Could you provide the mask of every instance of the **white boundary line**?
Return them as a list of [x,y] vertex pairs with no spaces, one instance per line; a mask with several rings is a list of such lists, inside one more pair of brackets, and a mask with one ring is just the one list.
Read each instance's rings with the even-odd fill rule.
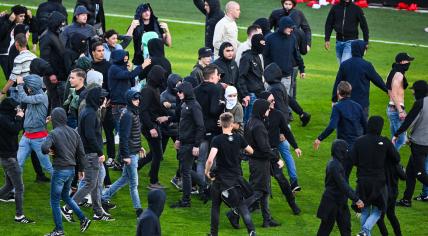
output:
[[[400,45],[406,46],[417,47],[428,48],[428,45],[410,43],[398,42],[381,40],[371,39],[370,42],[383,43],[383,44]],[[159,18],[163,21],[182,24],[195,25],[203,26],[206,24],[202,22],[191,21],[179,20],[175,19]],[[133,19],[133,16],[117,14],[105,13],[106,16],[122,18],[131,19]],[[15,4],[0,3],[0,6],[4,6],[11,7],[15,5]],[[324,37],[324,35],[320,34],[311,34],[315,37]],[[36,10],[37,8],[38,7],[32,6],[26,6],[27,8]],[[67,12],[73,13],[73,9],[67,9]],[[244,27],[240,26],[239,29],[246,29],[246,27]]]

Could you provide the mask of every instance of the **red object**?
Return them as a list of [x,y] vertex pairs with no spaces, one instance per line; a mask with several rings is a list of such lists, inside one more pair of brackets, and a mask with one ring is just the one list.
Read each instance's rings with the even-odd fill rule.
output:
[[336,5],[340,3],[340,0],[326,0],[329,1],[332,5]]
[[43,138],[48,136],[48,131],[46,130],[38,132],[31,133],[25,132],[24,131],[24,136],[28,138],[29,139],[36,139]]
[[308,7],[312,7],[313,5],[318,3],[318,1],[310,1],[306,4]]
[[368,4],[366,0],[361,0],[355,3],[355,5],[359,6],[361,8],[367,8],[368,6]]
[[418,8],[417,4],[413,3],[414,4],[410,4],[410,6],[406,9],[409,11],[414,11],[418,10]]
[[401,10],[407,10],[409,7],[409,5],[403,2],[399,2],[396,7],[396,9]]
[[303,3],[305,1],[303,0],[296,0],[296,3]]

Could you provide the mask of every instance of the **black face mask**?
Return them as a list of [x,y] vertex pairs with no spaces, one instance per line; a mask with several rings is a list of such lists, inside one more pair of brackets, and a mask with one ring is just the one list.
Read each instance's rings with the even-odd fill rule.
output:
[[410,65],[410,63],[402,64],[396,63],[394,67],[399,71],[403,73],[407,71],[409,69]]
[[261,40],[262,41],[264,40],[263,35],[259,34],[257,34],[253,36],[251,40],[252,45],[251,50],[257,54],[262,54],[264,50],[265,45],[261,44]]

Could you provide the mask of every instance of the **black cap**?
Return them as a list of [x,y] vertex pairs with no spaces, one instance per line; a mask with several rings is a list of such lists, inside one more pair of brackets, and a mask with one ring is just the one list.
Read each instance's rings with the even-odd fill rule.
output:
[[402,53],[398,53],[395,58],[395,62],[398,63],[402,61],[412,61],[416,58],[412,57],[406,53],[404,52],[400,52]]
[[198,55],[199,59],[202,58],[206,57],[210,57],[214,54],[213,53],[211,49],[207,47],[202,47],[204,48],[200,48],[198,51]]

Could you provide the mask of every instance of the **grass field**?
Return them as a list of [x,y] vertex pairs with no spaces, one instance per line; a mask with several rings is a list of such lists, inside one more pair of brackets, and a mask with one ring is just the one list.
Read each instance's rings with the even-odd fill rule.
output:
[[[262,218],[259,212],[253,213],[253,220],[259,235],[315,235],[319,224],[316,213],[323,189],[326,162],[330,159],[330,147],[334,134],[322,143],[319,151],[312,150],[312,142],[328,123],[331,107],[330,96],[333,83],[338,68],[334,50],[328,52],[323,49],[323,39],[315,37],[312,49],[305,59],[307,71],[307,79],[298,81],[298,100],[305,109],[312,114],[312,121],[305,129],[297,122],[292,123],[292,128],[304,156],[295,159],[299,177],[299,182],[304,190],[297,195],[297,202],[302,210],[301,216],[293,216],[276,183],[273,181],[273,198],[269,201],[273,217],[282,223],[281,227],[270,229],[261,229]],[[38,221],[36,225],[20,225],[13,223],[14,204],[0,203],[0,231],[6,235],[40,235],[51,231],[54,226],[49,201],[49,184],[34,184],[35,177],[31,164],[27,163],[24,173],[25,192],[24,207],[26,215]],[[366,13],[373,38],[394,41],[427,44],[428,34],[422,32],[428,19],[428,15],[375,9],[367,9]],[[184,76],[188,74],[196,60],[198,47],[202,47],[204,27],[200,26],[170,23],[174,47],[167,49],[167,56],[172,63],[174,72]],[[164,235],[205,235],[209,230],[209,222],[210,204],[204,205],[195,198],[190,209],[173,210],[166,206],[161,219],[162,231]],[[410,82],[426,78],[428,63],[428,48],[371,43],[366,59],[372,62],[381,76],[385,79],[396,52],[405,51],[416,57],[407,75]],[[112,200],[119,206],[111,212],[117,221],[112,222],[94,222],[85,235],[135,235],[135,214],[131,203],[128,188],[124,187]],[[428,234],[427,216],[428,203],[413,202],[413,208],[397,208],[397,214],[401,223],[403,235],[420,236]],[[168,0],[158,0],[152,2],[158,17],[202,21],[202,17],[190,1]],[[167,186],[167,206],[180,198],[181,194],[170,185],[169,181],[175,172],[177,164],[171,142],[160,169],[160,181]],[[267,15],[277,4],[277,0],[255,1],[246,0],[241,2],[243,15],[238,25],[245,26],[260,15]],[[370,114],[386,117],[385,109],[388,99],[386,95],[376,88],[372,88]],[[106,1],[106,13],[133,14],[137,1]],[[315,33],[322,33],[327,10],[314,11],[302,6]],[[220,235],[246,235],[246,229],[233,230],[224,216],[225,207],[220,218]],[[139,172],[140,180],[139,190],[143,207],[148,207],[146,202],[148,178],[148,167]],[[107,28],[114,28],[123,33],[129,24],[129,19],[108,17]],[[79,235],[78,224],[64,223],[66,235]],[[407,164],[410,149],[406,146],[401,150],[402,164]],[[354,234],[359,231],[359,220],[352,216],[352,229]],[[408,90],[406,96],[406,106],[410,108],[413,98]],[[38,5],[41,1],[20,0],[21,4]],[[389,123],[386,121],[383,134],[389,137]],[[118,179],[119,173],[111,171],[112,180]],[[69,8],[74,1],[66,0],[65,5]],[[92,210],[85,209],[86,216],[92,216]],[[1,72],[0,86],[4,85],[5,80]],[[400,182],[400,198],[405,183]],[[418,182],[415,194],[419,194],[421,186]],[[248,174],[248,164],[244,163],[244,172]],[[352,173],[351,184],[355,186],[355,177]],[[240,31],[240,40],[244,41],[244,32]],[[331,235],[340,235],[336,227]],[[379,230],[375,228],[372,235],[379,235]],[[13,3],[17,1],[1,1],[5,3]],[[4,180],[1,174],[0,183]],[[388,226],[389,232],[393,230]]]

